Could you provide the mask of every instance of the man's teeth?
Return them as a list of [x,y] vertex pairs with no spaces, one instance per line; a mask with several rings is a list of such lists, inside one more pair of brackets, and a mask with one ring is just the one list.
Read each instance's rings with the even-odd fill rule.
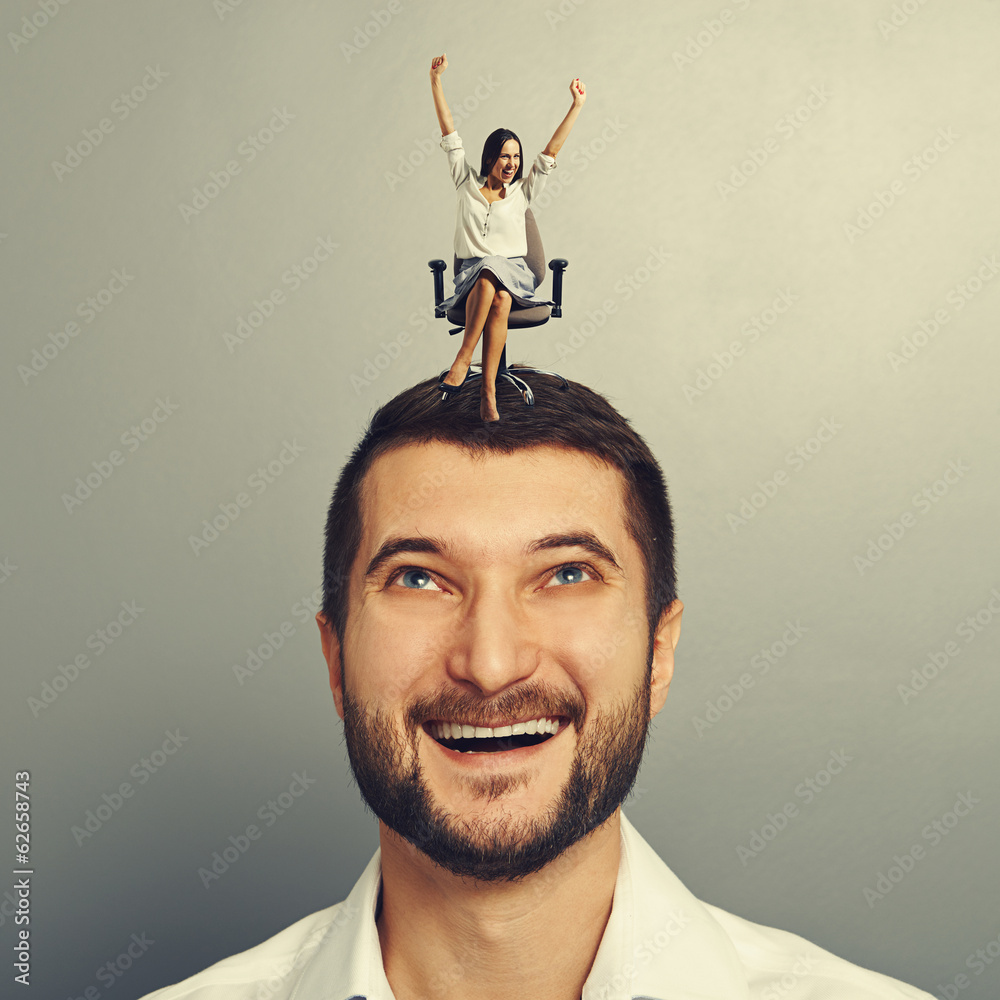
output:
[[452,722],[438,722],[430,724],[431,733],[436,739],[483,738],[508,737],[513,735],[556,734],[561,726],[557,718],[540,718],[535,720],[494,728],[480,727]]

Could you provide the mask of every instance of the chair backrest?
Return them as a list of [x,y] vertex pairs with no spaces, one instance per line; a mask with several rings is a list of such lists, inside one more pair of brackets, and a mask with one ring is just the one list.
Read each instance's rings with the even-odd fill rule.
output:
[[[540,235],[534,216],[530,208],[525,210],[525,223],[527,246],[527,251],[524,259],[535,280],[536,288],[543,283],[546,273],[545,257]],[[456,255],[453,260],[453,273],[457,275],[459,268],[459,259]]]
[[527,252],[525,256],[525,260],[528,267],[534,275],[536,287],[542,284],[546,274],[546,266],[544,252],[540,235],[534,216],[530,208],[525,211],[525,221],[527,241]]

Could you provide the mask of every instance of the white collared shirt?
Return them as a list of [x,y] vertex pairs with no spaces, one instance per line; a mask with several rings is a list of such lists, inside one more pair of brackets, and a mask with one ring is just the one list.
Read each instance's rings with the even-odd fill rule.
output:
[[[792,934],[755,924],[696,900],[622,814],[621,819],[621,855],[611,914],[584,988],[582,1000],[888,1000],[934,1000],[929,994],[877,973],[853,965]],[[304,918],[258,946],[220,962],[181,983],[149,994],[147,1000],[395,1000],[385,976],[375,917],[381,882],[380,850],[376,852],[346,901]],[[443,972],[442,983],[454,981]]]
[[519,180],[504,185],[506,192],[503,198],[489,203],[480,190],[486,183],[486,178],[473,169],[466,156],[462,140],[456,131],[442,137],[441,146],[447,153],[451,172],[458,194],[458,210],[454,246],[455,255],[461,259],[480,258],[487,256],[522,257],[527,253],[524,214],[530,203],[540,192],[547,176],[555,167],[555,158],[540,152],[528,173]]

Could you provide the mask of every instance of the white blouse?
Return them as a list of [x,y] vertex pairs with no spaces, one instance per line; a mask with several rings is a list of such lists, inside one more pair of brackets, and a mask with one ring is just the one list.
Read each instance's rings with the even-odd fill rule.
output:
[[480,190],[486,183],[486,178],[473,169],[466,156],[462,140],[456,131],[442,137],[441,146],[447,153],[451,172],[458,194],[458,211],[454,243],[454,253],[459,259],[478,258],[494,255],[511,258],[524,256],[527,251],[524,214],[530,203],[541,191],[547,176],[555,167],[555,158],[540,152],[529,172],[519,180],[505,185],[505,197],[489,203]]

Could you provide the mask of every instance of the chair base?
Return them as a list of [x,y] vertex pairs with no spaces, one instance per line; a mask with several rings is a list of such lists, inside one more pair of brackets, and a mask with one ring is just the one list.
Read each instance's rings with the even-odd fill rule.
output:
[[[534,395],[529,385],[522,379],[518,377],[521,373],[541,374],[552,376],[560,381],[559,390],[565,390],[568,386],[566,379],[558,373],[532,367],[520,367],[516,369],[518,374],[514,374],[508,367],[506,361],[506,348],[504,348],[497,373],[497,380],[504,379],[514,386],[521,394],[526,406],[534,406]],[[473,363],[470,367],[465,383],[466,387],[475,380],[483,378],[482,364]],[[441,397],[443,402],[448,401],[452,394],[442,392]],[[439,381],[443,380],[450,370],[445,370],[440,374]]]

